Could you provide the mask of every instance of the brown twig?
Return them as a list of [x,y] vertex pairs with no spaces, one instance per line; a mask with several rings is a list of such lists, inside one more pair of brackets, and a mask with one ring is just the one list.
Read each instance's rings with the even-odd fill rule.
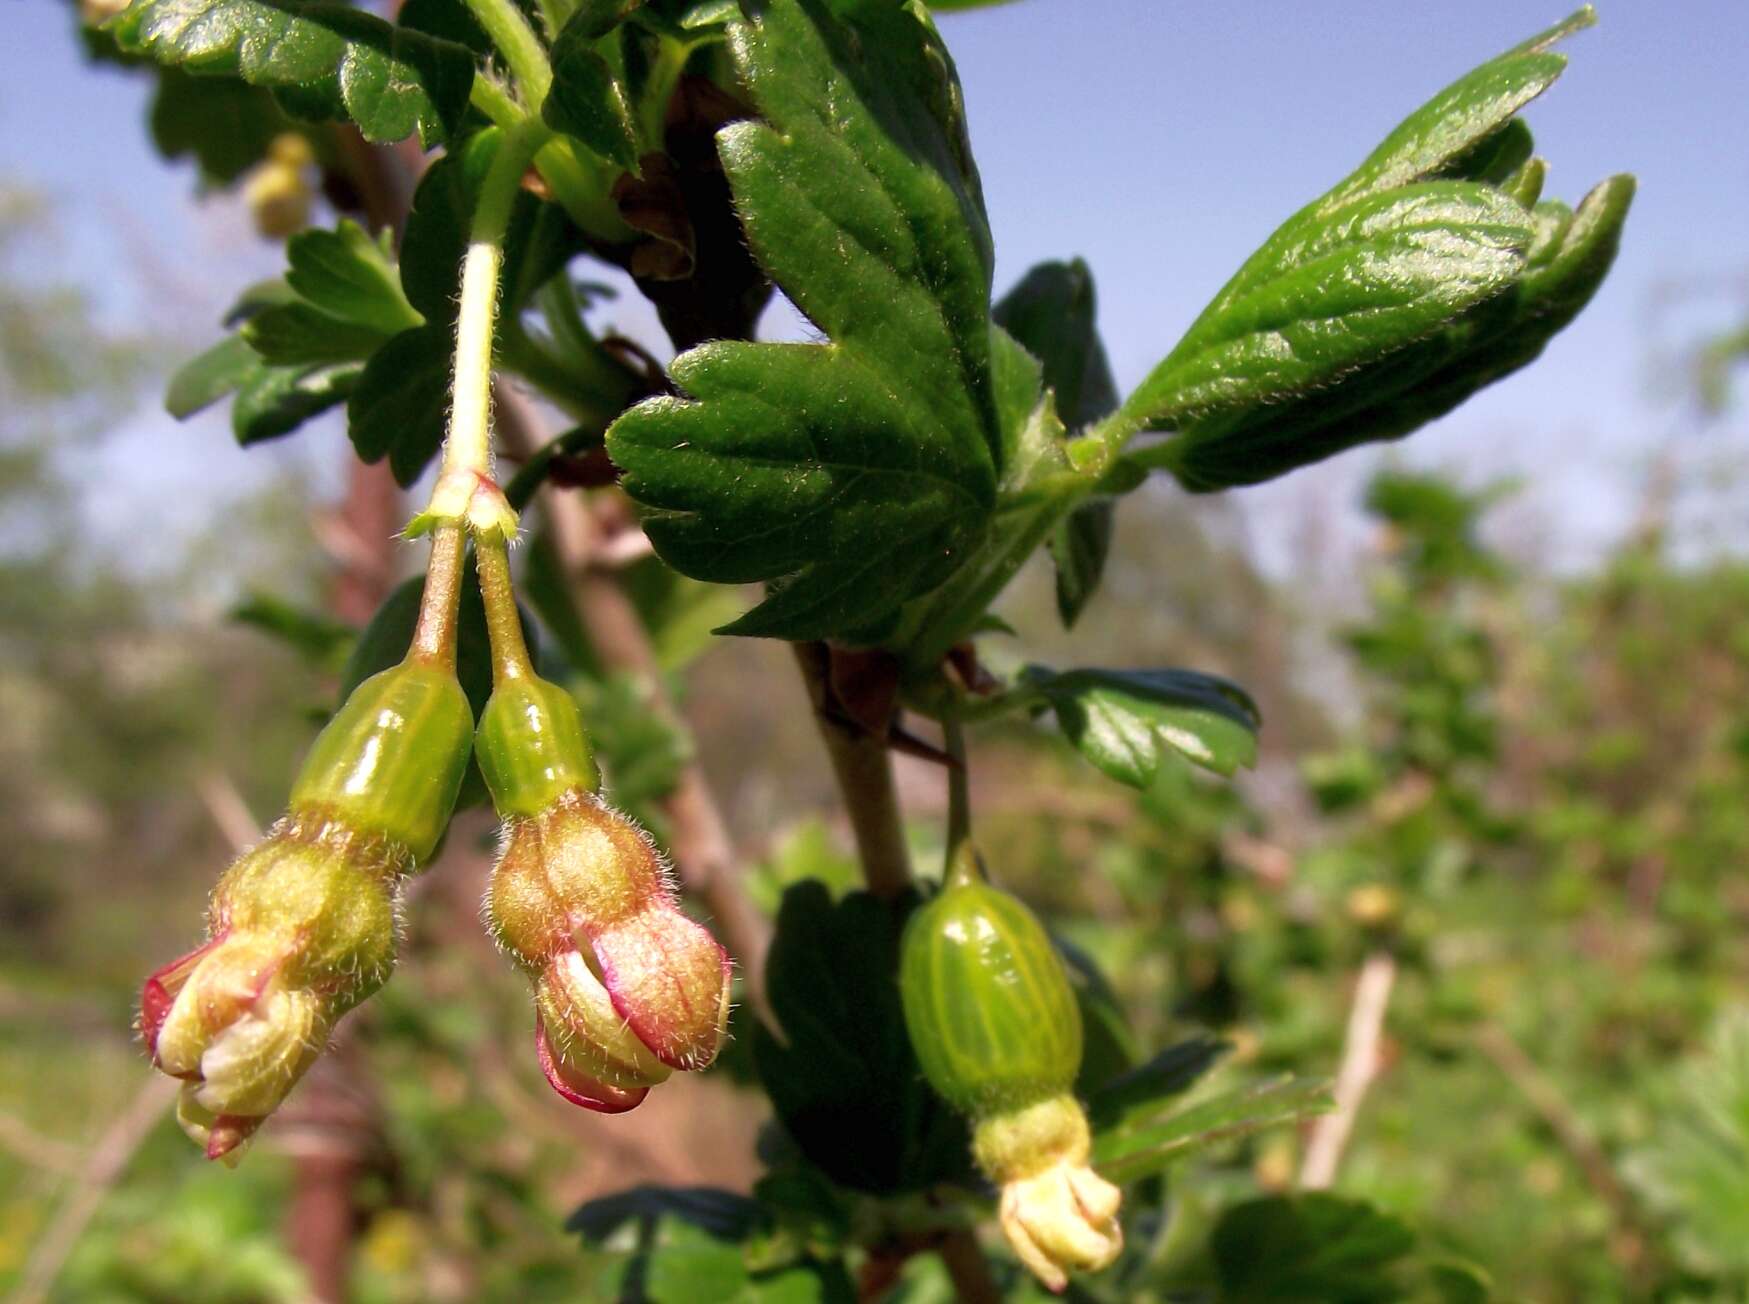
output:
[[23,1271],[21,1282],[11,1298],[13,1304],[37,1304],[46,1299],[76,1244],[108,1194],[176,1096],[180,1083],[154,1072],[142,1082],[132,1101],[114,1120],[89,1153],[69,1195],[39,1239]]
[[1618,1259],[1631,1269],[1644,1263],[1646,1244],[1640,1230],[1640,1216],[1631,1193],[1617,1175],[1606,1152],[1567,1101],[1559,1086],[1549,1078],[1504,1028],[1497,1024],[1484,1024],[1476,1034],[1476,1046],[1516,1088],[1570,1156],[1593,1191],[1610,1208],[1618,1227],[1611,1246]]
[[[738,856],[728,827],[701,767],[694,761],[686,764],[662,804],[670,825],[672,855],[682,882],[709,910],[729,951],[739,961],[751,1004],[763,1019],[770,1019],[764,984],[764,960],[770,937],[770,925],[741,888]],[[600,537],[585,494],[544,490],[540,498],[555,550],[570,582],[573,599],[603,664],[640,675],[650,684],[652,708],[673,718],[678,716],[661,686],[660,667],[648,631],[616,574],[595,565]],[[496,431],[505,450],[526,458],[540,446],[540,421],[527,400],[506,385],[496,386]]]
[[867,886],[874,895],[891,898],[903,892],[913,879],[894,782],[891,755],[885,740],[830,709],[829,652],[822,642],[792,645],[844,802]]
[[960,1304],[997,1304],[1001,1296],[993,1277],[988,1260],[971,1229],[962,1228],[948,1231],[936,1249],[947,1271]]
[[1369,954],[1359,972],[1345,1035],[1344,1049],[1334,1089],[1335,1109],[1315,1120],[1301,1170],[1299,1184],[1304,1190],[1324,1190],[1332,1186],[1365,1093],[1378,1074],[1381,1033],[1398,966],[1390,951],[1380,949]]

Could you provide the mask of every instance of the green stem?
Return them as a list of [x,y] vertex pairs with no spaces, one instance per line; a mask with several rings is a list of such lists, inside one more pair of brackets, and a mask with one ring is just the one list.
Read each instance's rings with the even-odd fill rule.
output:
[[476,539],[475,560],[479,575],[493,665],[494,683],[534,677],[535,673],[523,634],[515,598],[506,545],[501,537],[494,535]]
[[460,525],[444,525],[433,531],[427,571],[416,626],[407,659],[453,670],[455,665],[459,598],[461,589],[466,534]]
[[513,127],[525,120],[527,116],[503,85],[483,70],[476,73],[469,95],[469,104],[482,113],[495,125],[505,128]]
[[544,45],[513,0],[465,0],[466,4],[510,69],[524,104],[528,111],[539,114],[552,81],[552,71]]
[[958,714],[950,709],[942,720],[945,748],[948,758],[948,799],[944,882],[956,879],[959,862],[969,852],[971,822],[968,760],[963,725]]
[[526,121],[508,130],[481,186],[470,230],[470,241],[463,264],[457,323],[450,426],[445,449],[444,472],[470,471],[489,479],[491,474],[490,414],[492,360],[504,242],[512,208],[530,159],[548,133],[538,122]]

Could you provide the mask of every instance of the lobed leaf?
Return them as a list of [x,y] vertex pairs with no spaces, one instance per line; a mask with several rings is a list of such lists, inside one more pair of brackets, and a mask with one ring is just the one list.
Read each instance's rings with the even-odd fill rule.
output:
[[819,345],[707,344],[678,358],[671,372],[685,397],[652,399],[620,417],[607,441],[628,490],[649,509],[645,525],[662,557],[687,575],[724,582],[768,581],[770,596],[724,631],[801,639],[847,634],[889,621],[903,603],[940,585],[980,539],[992,509],[1005,442],[993,376],[989,299],[991,254],[979,187],[966,147],[952,66],[932,29],[908,6],[862,6],[840,19],[820,0],[757,0],[730,28],[730,50],[762,120],[733,123],[718,133],[719,149],[751,247],[764,268],[832,342]]
[[1239,686],[1217,677],[1187,670],[1134,671],[1081,669],[1058,673],[1042,667],[1029,667],[1025,680],[1053,709],[1064,732],[1088,760],[1114,779],[1137,788],[1148,788],[1174,754],[1224,775],[1254,763],[1260,718],[1254,702]]
[[442,142],[455,131],[466,108],[474,74],[474,57],[467,48],[393,25],[372,14],[334,0],[137,0],[106,26],[122,50],[197,74],[234,76],[282,94],[282,103],[300,116],[348,117],[371,142],[390,143],[416,133],[427,148]]

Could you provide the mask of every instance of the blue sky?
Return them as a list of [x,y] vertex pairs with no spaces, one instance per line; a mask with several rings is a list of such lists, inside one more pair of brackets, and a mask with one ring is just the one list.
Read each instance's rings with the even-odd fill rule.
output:
[[[1564,6],[1513,0],[1196,4],[1159,0],[1028,0],[942,19],[959,64],[998,249],[999,290],[1039,259],[1083,255],[1096,273],[1104,332],[1121,385],[1138,382],[1233,269],[1284,216],[1346,172],[1408,111],[1461,72],[1562,16]],[[1740,0],[1606,1],[1598,26],[1567,41],[1568,74],[1525,114],[1551,167],[1548,194],[1573,201],[1612,171],[1635,171],[1641,186],[1616,273],[1599,298],[1533,368],[1486,392],[1410,442],[1408,456],[1472,472],[1534,471],[1546,481],[1538,499],[1568,546],[1584,549],[1630,517],[1638,478],[1652,449],[1674,438],[1688,451],[1729,446],[1730,431],[1704,432],[1660,394],[1651,348],[1749,309],[1749,5]],[[238,284],[276,268],[276,251],[255,241],[227,200],[197,201],[188,169],[163,167],[150,153],[143,130],[143,83],[82,64],[61,0],[0,0],[0,176],[45,191],[60,221],[52,252],[115,313],[206,342],[203,328]],[[144,411],[111,450],[108,516],[126,518],[152,488],[199,472],[239,491],[288,458],[331,462],[332,432],[315,449],[244,454],[227,446],[222,420],[175,427]],[[1363,453],[1249,495],[1267,547],[1274,516],[1349,497],[1370,459]],[[189,494],[181,509],[195,523],[202,497]]]

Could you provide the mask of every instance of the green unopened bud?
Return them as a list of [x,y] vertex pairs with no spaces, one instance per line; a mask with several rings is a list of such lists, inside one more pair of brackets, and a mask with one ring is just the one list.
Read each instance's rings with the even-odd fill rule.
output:
[[1082,1054],[1082,1026],[1078,1005],[1054,946],[1035,916],[1018,898],[980,881],[950,885],[912,915],[902,943],[901,988],[907,1027],[922,1070],[937,1093],[975,1119],[1066,1091],[1076,1078]]
[[293,787],[290,802],[293,812],[316,812],[360,832],[378,835],[405,848],[418,863],[430,856],[447,826],[467,766],[473,728],[472,712],[452,669],[409,660],[361,682],[318,737]]
[[985,1174],[1001,1188],[1000,1217],[1004,1234],[1026,1267],[1053,1292],[1065,1288],[1068,1270],[1095,1271],[1109,1265],[1122,1249],[1119,1191],[1089,1167],[1090,1138],[1084,1112],[1069,1091],[1082,1061],[1082,1026],[1079,1010],[1060,958],[1040,922],[1020,900],[987,884],[972,871],[969,850],[965,867],[953,875],[941,894],[915,912],[901,941],[901,993],[907,1030],[924,1075],[939,1094],[969,1116],[974,1126],[974,1155]]

